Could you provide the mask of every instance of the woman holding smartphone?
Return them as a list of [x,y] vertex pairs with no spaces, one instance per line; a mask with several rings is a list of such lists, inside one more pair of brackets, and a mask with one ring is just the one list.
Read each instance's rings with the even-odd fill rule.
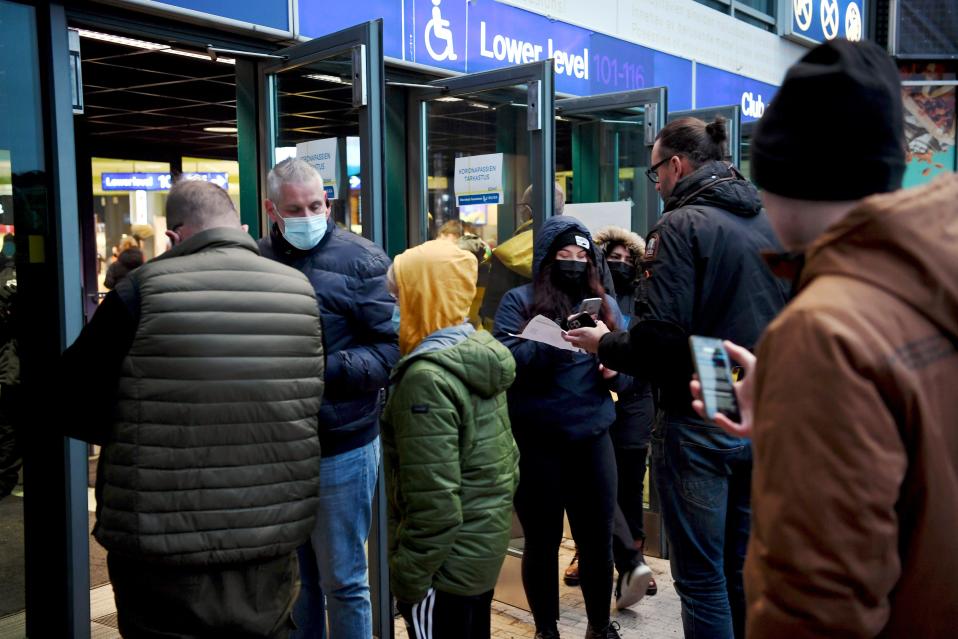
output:
[[515,337],[536,314],[558,322],[576,313],[584,299],[599,298],[603,301],[596,318],[609,326],[622,326],[622,317],[614,300],[605,294],[598,269],[598,254],[586,227],[573,217],[552,217],[535,233],[532,282],[506,293],[495,317],[495,336],[510,349],[517,363],[516,380],[508,392],[510,420],[520,452],[520,481],[514,502],[525,536],[522,569],[523,585],[535,619],[537,639],[558,639],[558,551],[563,529],[563,510],[567,513],[579,551],[579,574],[588,617],[587,639],[617,639],[619,635],[609,616],[613,569],[611,541],[616,490],[616,465],[609,429],[616,417],[610,392],[631,380],[599,365],[597,357]]

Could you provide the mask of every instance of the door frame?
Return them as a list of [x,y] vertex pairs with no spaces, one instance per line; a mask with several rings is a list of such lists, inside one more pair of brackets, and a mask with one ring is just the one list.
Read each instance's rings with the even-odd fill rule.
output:
[[[359,111],[359,122],[362,223],[362,236],[385,250],[386,243],[385,170],[385,140],[384,67],[381,19],[376,19],[276,51],[268,61],[257,63],[258,105],[257,137],[259,149],[258,178],[260,198],[267,198],[267,176],[272,167],[278,130],[278,112],[277,74],[347,53],[352,56],[353,107]],[[388,542],[385,482],[385,473],[381,461],[372,509],[372,518],[367,545],[369,581],[373,618],[373,635],[379,639],[392,639],[394,632],[388,565]],[[262,210],[260,216],[262,236],[270,233],[270,223]]]
[[[382,37],[382,19],[377,19],[276,51],[272,56],[273,60],[259,63],[260,113],[258,132],[259,146],[259,180],[261,196],[265,198],[267,193],[266,178],[273,165],[274,152],[278,129],[277,74],[302,67],[337,55],[352,54],[353,105],[359,112],[362,224],[362,235],[379,246],[385,247],[384,94],[384,67]],[[262,219],[264,236],[269,232],[269,222],[264,215]]]
[[532,190],[533,229],[539,228],[543,222],[554,214],[553,184],[555,179],[554,84],[554,73],[552,60],[538,62],[454,77],[438,79],[410,92],[407,99],[407,177],[409,186],[407,194],[407,246],[414,246],[428,240],[427,197],[428,102],[439,97],[454,97],[483,91],[515,87],[519,85],[527,85],[527,130],[530,135],[529,161]]
[[[656,137],[666,123],[668,93],[667,86],[635,90],[561,99],[556,101],[555,110],[556,115],[582,115],[594,112],[636,107],[645,107],[645,144],[648,148],[650,156]],[[647,213],[647,225],[650,229],[661,216],[662,203],[655,189],[647,189],[645,205]],[[632,226],[635,231],[643,234],[649,229],[635,229],[640,222],[633,213]]]

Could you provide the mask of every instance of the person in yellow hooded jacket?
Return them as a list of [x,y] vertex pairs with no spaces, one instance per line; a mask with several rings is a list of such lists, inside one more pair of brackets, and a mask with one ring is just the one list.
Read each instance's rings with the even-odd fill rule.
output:
[[398,301],[394,315],[402,357],[391,374],[390,394],[382,421],[389,511],[389,559],[391,587],[412,638],[487,639],[490,635],[490,609],[494,587],[511,537],[512,501],[518,482],[518,450],[511,432],[505,392],[515,379],[515,362],[509,350],[484,330],[477,331],[466,319],[476,291],[477,257],[442,239],[427,242],[397,256],[388,274],[389,288]]

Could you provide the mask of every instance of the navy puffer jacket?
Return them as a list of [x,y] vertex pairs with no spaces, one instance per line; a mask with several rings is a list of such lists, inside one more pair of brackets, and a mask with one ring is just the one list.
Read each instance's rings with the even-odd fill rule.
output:
[[[569,441],[596,436],[608,430],[616,416],[609,385],[599,372],[597,356],[560,349],[544,344],[511,336],[520,333],[533,316],[534,294],[533,283],[510,290],[503,298],[495,317],[494,336],[510,349],[516,362],[516,380],[508,392],[510,421],[517,438],[524,429],[530,432],[553,433]],[[537,274],[555,239],[566,231],[573,230],[589,240],[592,259],[597,263],[601,259],[586,227],[576,218],[566,215],[549,218],[537,232],[534,239],[533,279]],[[624,324],[615,299],[606,294],[606,300],[618,327]],[[611,383],[612,390],[631,383],[631,378],[621,374]]]
[[380,390],[387,386],[391,369],[399,359],[397,337],[390,323],[395,301],[387,291],[386,278],[390,260],[379,247],[362,237],[339,228],[330,216],[325,236],[316,247],[305,252],[288,244],[274,223],[269,236],[258,240],[261,254],[303,272],[313,286],[319,304],[326,357],[325,394],[319,414],[319,431],[323,457],[328,457],[361,447],[379,435]]

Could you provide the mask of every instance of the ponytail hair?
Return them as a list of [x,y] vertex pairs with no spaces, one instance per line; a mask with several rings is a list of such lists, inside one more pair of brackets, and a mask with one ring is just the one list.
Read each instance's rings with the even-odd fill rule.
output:
[[657,137],[663,156],[682,155],[686,157],[692,166],[696,168],[709,161],[722,161],[728,159],[728,135],[726,129],[726,118],[717,115],[712,122],[708,123],[693,117],[686,117],[670,122],[658,133]]

